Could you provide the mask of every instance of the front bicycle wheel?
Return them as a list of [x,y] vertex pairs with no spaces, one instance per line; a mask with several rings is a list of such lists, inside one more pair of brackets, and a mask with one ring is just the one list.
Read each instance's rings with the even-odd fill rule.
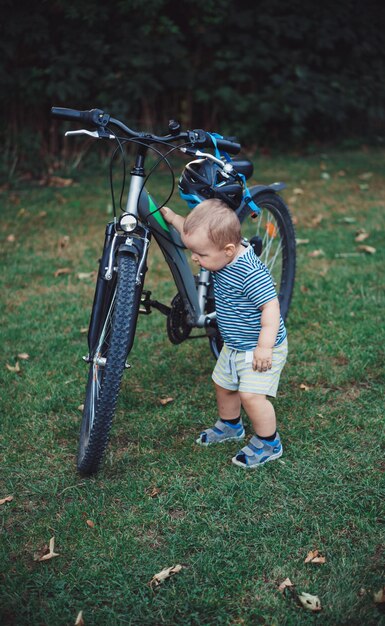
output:
[[108,443],[111,426],[116,407],[123,372],[126,365],[126,359],[134,338],[141,294],[141,287],[136,284],[137,262],[133,256],[120,254],[118,258],[116,288],[113,292],[104,319],[101,323],[95,348],[92,355],[86,390],[86,395],[81,425],[77,464],[79,472],[84,475],[90,475],[97,472],[100,466]]

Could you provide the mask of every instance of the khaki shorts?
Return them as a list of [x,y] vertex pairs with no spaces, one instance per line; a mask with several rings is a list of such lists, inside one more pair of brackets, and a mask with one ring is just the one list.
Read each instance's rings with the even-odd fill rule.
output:
[[281,372],[286,362],[288,351],[288,343],[286,338],[281,344],[273,348],[272,368],[265,372],[260,372],[252,370],[252,359],[253,351],[248,352],[233,350],[224,345],[222,349],[213,372],[212,377],[213,381],[221,387],[229,390],[259,394],[274,397],[276,396]]

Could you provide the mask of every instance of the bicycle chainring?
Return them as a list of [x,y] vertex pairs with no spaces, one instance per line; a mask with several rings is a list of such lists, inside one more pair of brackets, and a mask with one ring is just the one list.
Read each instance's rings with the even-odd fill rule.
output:
[[191,330],[191,324],[188,323],[187,318],[187,312],[185,309],[183,301],[179,293],[173,298],[171,305],[171,310],[167,317],[167,331],[170,341],[174,344],[180,344],[189,337]]

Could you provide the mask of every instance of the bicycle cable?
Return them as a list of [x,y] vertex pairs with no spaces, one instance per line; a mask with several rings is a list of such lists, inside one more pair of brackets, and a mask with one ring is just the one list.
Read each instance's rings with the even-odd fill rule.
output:
[[[165,155],[154,146],[142,141],[138,138],[127,138],[119,137],[111,128],[106,129],[113,134],[118,143],[110,159],[110,185],[114,217],[115,224],[117,220],[116,210],[115,195],[113,188],[113,164],[116,153],[120,150],[122,156],[123,174],[123,178],[120,196],[120,208],[123,213],[122,201],[126,179],[126,157],[124,153],[124,143],[131,143],[139,144],[146,147],[160,156],[145,177],[139,196],[138,201],[147,181],[157,168],[162,161],[167,165],[170,174],[172,178],[172,182],[171,189],[166,200],[149,213],[147,217],[153,215],[166,205],[174,193],[175,185],[174,171],[171,164],[168,159],[167,156],[182,147],[191,145],[187,142],[177,146],[172,146]],[[166,235],[164,231],[160,231],[155,226],[151,225],[151,230],[162,236],[168,241],[173,244],[178,248],[185,249],[185,246],[179,244]],[[169,147],[169,143],[158,141],[159,143]],[[150,226],[147,220],[146,225]]]
[[126,176],[126,164],[123,146],[121,140],[111,128],[106,129],[114,136],[118,144],[115,148],[114,152],[111,156],[109,164],[109,170],[110,188],[112,204],[114,218],[114,222],[116,225],[117,217],[116,210],[115,195],[113,183],[113,163],[116,155],[119,150],[122,157],[123,177],[120,195],[119,204],[121,211],[122,209],[122,200],[125,186]]
[[[122,197],[124,192],[126,167],[125,169],[125,157],[122,143],[135,143],[144,146],[159,155],[159,158],[145,177],[142,187],[141,192],[150,177],[163,160],[166,164],[172,177],[172,187],[167,199],[155,210],[160,210],[169,200],[173,193],[175,185],[174,178],[174,171],[170,163],[167,158],[168,155],[175,150],[179,149],[180,146],[173,146],[165,155],[158,149],[144,141],[142,141],[138,138],[127,138],[119,137],[108,127],[109,132],[114,135],[119,144],[112,156],[110,162],[110,180],[113,160],[118,149],[120,149],[123,157],[124,175],[120,199],[120,209],[124,211],[122,204]],[[157,143],[163,143],[168,146],[170,145],[166,142],[162,142],[158,141]],[[189,144],[181,144],[185,146]]]

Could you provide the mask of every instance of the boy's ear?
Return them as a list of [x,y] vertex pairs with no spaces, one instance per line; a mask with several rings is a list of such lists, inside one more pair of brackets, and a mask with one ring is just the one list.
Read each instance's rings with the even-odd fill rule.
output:
[[226,255],[230,257],[234,255],[236,251],[236,247],[235,244],[231,243],[230,243],[226,245],[224,249]]

